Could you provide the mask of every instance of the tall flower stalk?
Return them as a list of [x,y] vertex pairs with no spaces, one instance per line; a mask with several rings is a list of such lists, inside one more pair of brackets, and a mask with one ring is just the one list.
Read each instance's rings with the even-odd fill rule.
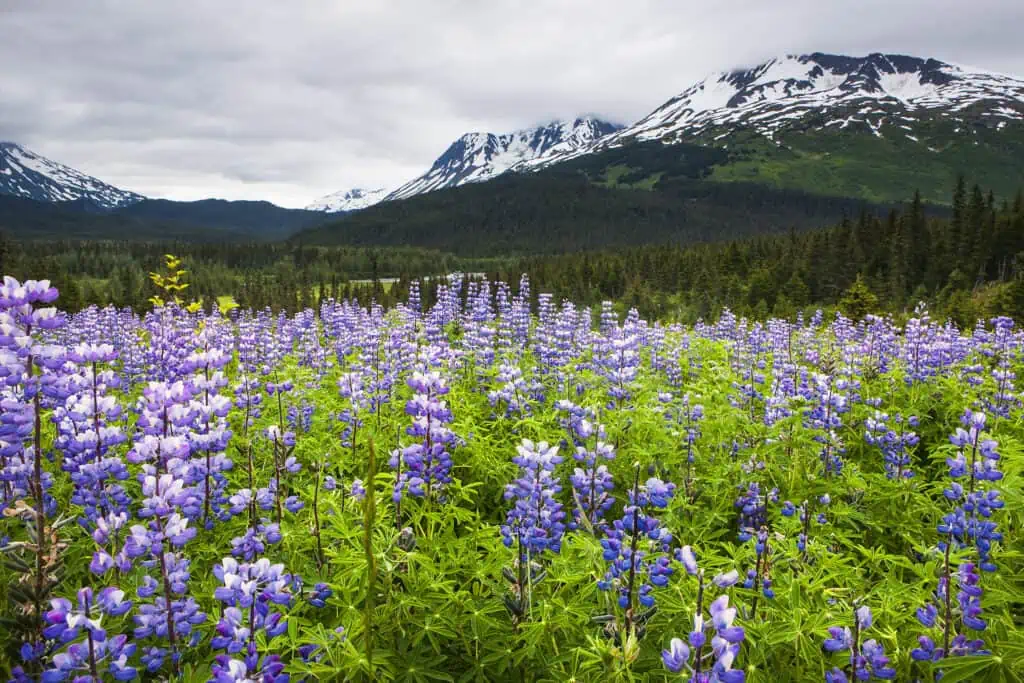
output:
[[539,580],[533,562],[548,551],[556,553],[560,550],[561,540],[565,530],[565,514],[557,497],[561,490],[558,479],[553,475],[556,466],[562,462],[557,446],[549,446],[545,441],[536,444],[525,438],[517,448],[517,455],[513,460],[520,468],[520,477],[505,487],[504,499],[515,501],[506,518],[506,522],[501,528],[502,541],[508,547],[515,547],[517,554],[511,577],[507,576],[513,587],[513,595],[505,600],[505,604],[516,622],[528,617],[531,611],[534,583]]
[[607,529],[601,543],[603,558],[608,564],[604,577],[598,581],[598,587],[617,596],[616,603],[622,611],[623,620],[619,631],[615,634],[616,638],[641,638],[645,624],[655,604],[654,588],[666,585],[673,571],[667,550],[673,536],[651,513],[656,509],[664,509],[675,492],[675,484],[664,482],[656,478],[649,478],[644,484],[640,484],[640,466],[637,462],[634,466],[634,478],[622,516]]
[[[14,598],[23,600],[29,649],[27,653],[34,668],[45,647],[43,606],[56,583],[53,573],[59,563],[57,541],[53,532],[57,525],[49,526],[48,515],[55,511],[55,502],[48,492],[54,478],[43,467],[43,399],[52,379],[47,370],[55,370],[63,363],[62,347],[44,344],[39,333],[60,328],[66,320],[54,307],[40,306],[55,301],[59,292],[46,280],[27,280],[23,283],[6,275],[0,289],[0,376],[3,380],[4,390],[0,403],[4,418],[0,427],[3,491],[3,506],[14,511],[8,515],[24,521],[25,544],[5,547],[9,554],[23,549],[32,552],[32,566],[25,570],[14,592]],[[25,557],[18,560],[23,564],[28,564]]]

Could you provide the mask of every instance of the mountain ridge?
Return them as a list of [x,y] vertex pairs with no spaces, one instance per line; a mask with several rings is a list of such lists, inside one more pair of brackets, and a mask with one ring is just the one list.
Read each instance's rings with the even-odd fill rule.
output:
[[[451,144],[426,173],[391,192],[380,201],[394,201],[471,182],[487,181],[507,172],[532,172],[627,144],[659,141],[666,144],[689,143],[740,151],[710,174],[710,180],[768,182],[782,188],[815,190],[811,165],[820,164],[824,194],[851,194],[879,202],[906,195],[906,182],[889,192],[875,178],[859,183],[857,173],[871,174],[879,156],[883,166],[898,167],[901,156],[913,157],[917,168],[906,177],[924,185],[931,200],[947,199],[952,177],[975,169],[964,167],[967,157],[974,163],[985,155],[962,149],[966,145],[980,145],[991,153],[980,161],[987,169],[982,180],[1005,191],[1018,180],[1016,176],[1001,184],[995,176],[1018,158],[1024,162],[1024,132],[1004,143],[998,134],[1009,126],[1024,131],[1024,79],[981,68],[955,64],[934,58],[876,52],[861,57],[818,52],[777,56],[748,67],[715,72],[685,88],[633,124],[605,129],[518,159],[501,156],[512,138],[543,130],[544,126],[506,134],[468,133]],[[858,144],[866,147],[849,159],[843,154]],[[576,119],[574,127],[585,121],[602,121],[597,116]],[[871,147],[867,135],[887,142]]]
[[[469,216],[461,201],[486,201],[497,212],[502,191],[528,213],[535,224],[548,215],[554,224],[571,209],[560,204],[588,197],[615,205],[610,194],[584,192],[579,181],[613,190],[704,194],[718,198],[727,196],[697,188],[696,182],[754,184],[833,197],[858,198],[879,205],[905,199],[919,189],[924,200],[944,204],[958,175],[964,175],[1006,198],[1024,184],[1024,79],[929,58],[877,53],[856,57],[818,52],[772,58],[754,66],[717,72],[695,82],[628,127],[590,115],[504,133],[467,133],[450,144],[428,171],[396,188],[346,189],[325,197],[301,211],[257,202],[151,200],[110,186],[88,175],[39,156],[14,143],[0,144],[7,165],[0,165],[0,193],[59,205],[60,224],[68,225],[71,213],[125,212],[135,220],[171,225],[218,228],[234,238],[277,239],[320,223],[350,220],[354,215],[426,194],[559,168],[539,182],[460,194],[442,201],[410,204],[386,213],[394,220],[413,221],[416,210],[434,212],[422,225],[442,226],[447,214]],[[537,207],[527,208],[524,187],[538,189],[544,182],[567,189],[564,198],[550,191],[537,194]],[[34,204],[7,202],[5,219],[47,212]],[[630,202],[641,217],[655,204],[638,195]],[[100,230],[105,221],[89,220],[90,229]],[[38,216],[28,223],[45,225]]]
[[338,213],[359,210],[373,205],[383,200],[391,192],[386,188],[367,189],[361,188],[353,188],[345,190],[341,190],[324,196],[306,206],[304,210],[315,211],[321,211],[325,213]]
[[142,195],[115,187],[81,171],[49,159],[29,150],[18,143],[0,140],[0,193],[39,201],[62,202],[86,199],[100,208],[111,209],[127,205],[145,199]]
[[[1024,121],[1024,79],[936,60],[897,54],[872,53],[862,58],[817,52],[803,55],[783,55],[748,68],[712,73],[663,103],[635,123],[570,153],[573,158],[633,141],[689,142],[725,146],[731,134],[754,132],[776,143],[775,136],[824,111],[827,120],[816,128],[839,124],[843,129],[857,123],[866,124],[876,136],[883,134],[881,127],[896,125],[913,133],[913,124],[936,113],[963,122],[988,121],[1000,130],[1010,121]],[[998,104],[979,111],[976,107],[983,103]],[[829,112],[848,114],[841,118],[827,116]]]
[[505,133],[479,132],[465,133],[451,143],[426,172],[389,191],[373,190],[371,195],[359,188],[339,191],[323,197],[308,205],[307,209],[334,212],[364,209],[381,202],[405,199],[428,192],[459,186],[467,183],[488,181],[506,172],[526,170],[545,162],[552,162],[571,157],[573,151],[621,128],[621,125],[608,122],[592,115],[584,115],[569,121],[554,121]]

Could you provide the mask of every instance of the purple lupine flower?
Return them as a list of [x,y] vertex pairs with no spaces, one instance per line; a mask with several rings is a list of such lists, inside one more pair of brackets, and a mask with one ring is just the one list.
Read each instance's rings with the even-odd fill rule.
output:
[[[215,591],[215,598],[225,606],[210,645],[217,650],[225,650],[228,655],[243,654],[243,660],[232,660],[229,656],[219,655],[212,668],[215,680],[232,680],[245,681],[265,675],[267,662],[274,655],[266,655],[260,660],[257,649],[256,634],[262,630],[267,641],[286,632],[287,624],[284,614],[276,608],[290,606],[294,600],[291,588],[294,578],[285,573],[281,564],[273,564],[265,557],[251,563],[240,563],[229,557],[214,567],[214,574],[222,584]],[[217,678],[228,674],[235,678]]]
[[[797,536],[797,548],[801,554],[803,561],[810,562],[811,558],[808,551],[808,545],[812,518],[820,525],[825,525],[828,521],[826,514],[820,508],[817,514],[813,513],[811,501],[805,500],[798,506],[787,500],[781,506],[781,514],[785,517],[797,516],[800,522],[800,530]],[[831,498],[827,493],[817,497],[817,504],[826,508],[831,502]]]
[[[982,639],[971,635],[968,631],[985,631],[987,624],[982,617],[980,575],[975,564],[968,562],[961,564],[955,573],[944,573],[939,579],[933,602],[927,603],[916,611],[916,618],[938,638],[938,644],[932,635],[923,634],[918,637],[918,647],[911,651],[911,658],[917,661],[937,663],[946,658],[983,654],[989,654]],[[956,581],[958,590],[955,602],[948,593],[950,578]]]
[[531,557],[535,557],[549,550],[558,553],[565,526],[564,521],[565,515],[556,495],[562,490],[558,480],[552,474],[557,464],[562,461],[557,446],[549,446],[545,441],[536,444],[525,438],[517,448],[518,456],[512,459],[520,468],[521,476],[512,483],[505,486],[504,500],[515,500],[513,507],[508,511],[506,522],[501,528],[503,543],[508,547],[517,546],[520,563],[528,564]]
[[232,433],[227,424],[227,417],[232,405],[231,399],[218,393],[229,384],[223,370],[232,357],[221,345],[222,341],[217,329],[224,325],[224,318],[216,314],[204,319],[193,343],[195,350],[184,359],[181,370],[192,373],[187,385],[193,398],[189,405],[194,415],[193,428],[187,432],[191,453],[196,456],[191,461],[190,478],[203,502],[202,520],[206,528],[212,528],[215,519],[226,520],[231,516],[226,490],[227,480],[225,473],[234,467],[225,452]]
[[842,456],[845,449],[838,432],[843,425],[841,415],[850,409],[849,398],[842,393],[843,387],[829,375],[818,374],[813,377],[812,396],[815,402],[813,406],[805,412],[805,420],[808,426],[822,432],[813,438],[823,445],[819,454],[825,476],[837,476],[841,473],[843,465]]
[[34,437],[36,431],[34,425],[41,420],[45,395],[53,392],[54,374],[64,363],[64,347],[43,342],[42,333],[58,329],[65,324],[65,317],[53,307],[38,307],[56,300],[58,293],[47,280],[27,280],[23,283],[7,275],[0,287],[0,383],[4,390],[0,398],[0,409],[4,418],[0,423],[0,507],[8,507],[17,500],[31,499],[38,524],[56,504],[48,492],[53,479],[40,464],[43,454],[35,452]]
[[407,381],[408,385],[415,393],[406,405],[405,413],[413,418],[413,423],[406,430],[407,435],[421,440],[413,444],[393,451],[388,464],[399,473],[396,481],[393,498],[398,503],[404,492],[414,497],[428,497],[441,494],[445,485],[451,481],[451,455],[447,450],[456,443],[456,436],[446,425],[454,419],[445,401],[440,398],[450,391],[443,377],[436,371],[415,371]]
[[610,399],[609,407],[619,407],[632,396],[640,367],[640,357],[639,353],[640,339],[638,335],[629,333],[626,328],[620,328],[611,303],[605,300],[602,304],[601,322],[601,335],[594,350],[597,370],[607,382],[607,393]]
[[861,640],[862,634],[873,626],[873,620],[870,608],[865,605],[854,609],[853,628],[834,626],[829,628],[829,637],[823,641],[823,649],[827,654],[849,652],[847,669],[834,668],[826,672],[825,680],[834,682],[847,681],[852,677],[858,680],[867,681],[873,678],[881,680],[895,680],[896,670],[889,666],[889,658],[885,655],[883,646],[873,639]]
[[605,536],[601,541],[604,560],[610,564],[604,576],[598,583],[600,590],[614,590],[618,595],[618,605],[630,613],[640,605],[650,608],[655,604],[653,589],[667,584],[668,578],[673,572],[668,555],[664,554],[672,538],[671,533],[661,525],[659,520],[648,513],[653,508],[663,508],[674,493],[675,485],[652,477],[642,486],[639,479],[639,462],[635,466],[635,479],[622,517],[605,530]]
[[215,683],[286,683],[289,679],[288,675],[283,673],[285,666],[279,655],[272,654],[265,655],[261,658],[252,658],[247,656],[244,660],[238,660],[222,654],[215,656],[211,669],[212,676],[211,680]]
[[517,416],[522,417],[530,414],[533,394],[529,384],[524,377],[523,369],[515,362],[509,359],[505,359],[500,364],[495,381],[498,387],[488,392],[488,402],[492,407],[497,408],[504,404],[504,409],[500,416],[507,417]]
[[986,406],[996,417],[1009,417],[1011,409],[1021,406],[1021,396],[1015,392],[1015,383],[1017,376],[1013,369],[1013,363],[1021,348],[1021,341],[1014,333],[1014,322],[1011,318],[1000,316],[991,319],[993,331],[989,348],[983,348],[982,353],[995,358],[995,366],[991,373],[995,385],[990,399],[986,400]]
[[325,583],[317,583],[314,587],[313,591],[307,598],[307,602],[314,607],[318,608],[322,608],[326,606],[326,602],[333,594],[332,589]]
[[766,382],[764,371],[767,365],[765,356],[768,349],[769,337],[760,322],[751,326],[745,318],[736,325],[736,335],[729,345],[731,366],[741,380],[732,384],[738,393],[730,397],[730,403],[735,407],[747,413],[752,421],[755,418],[759,404],[765,404],[765,397],[761,388]]
[[762,492],[760,483],[755,481],[743,486],[737,487],[742,491],[734,503],[734,507],[738,512],[739,540],[744,543],[752,539],[759,529],[767,523],[767,506],[769,502],[777,502],[778,496],[778,489],[773,489],[766,494]]
[[[166,657],[170,655],[172,671],[179,672],[181,648],[197,644],[201,634],[194,628],[207,620],[192,597],[188,595],[187,584],[190,578],[190,562],[179,551],[196,533],[184,511],[191,510],[197,515],[200,509],[195,493],[172,473],[158,475],[148,474],[142,476],[142,506],[137,515],[147,523],[132,526],[124,547],[125,554],[158,572],[159,580],[150,575],[145,576],[137,591],[140,600],[135,619],[135,641],[151,638],[167,642],[167,649],[160,644],[145,649],[144,660],[148,671],[155,672],[162,668]],[[173,465],[173,459],[167,463]]]
[[[873,417],[865,419],[865,438],[866,442],[877,447],[882,451],[887,479],[897,480],[914,477],[914,473],[911,467],[911,450],[919,441],[918,435],[906,427],[916,427],[919,418],[912,416],[906,419],[899,415],[891,416],[876,410]],[[895,428],[890,427],[890,421],[895,424]]]
[[[969,543],[974,545],[978,554],[980,568],[984,571],[995,571],[996,567],[991,558],[992,543],[1002,541],[1002,534],[991,518],[993,512],[1004,507],[998,488],[988,488],[1004,476],[998,467],[1000,457],[997,441],[982,437],[986,419],[986,413],[966,411],[961,418],[961,425],[950,438],[951,443],[958,448],[956,455],[946,459],[952,484],[944,490],[945,497],[957,506],[942,519],[937,528],[942,537],[939,548],[945,550],[945,544],[949,539],[962,549]],[[966,487],[960,482],[966,478]]]
[[115,680],[124,681],[136,678],[136,671],[127,661],[135,653],[136,645],[129,642],[126,635],[109,636],[100,623],[103,616],[118,617],[127,613],[133,605],[117,587],[108,587],[96,593],[89,587],[78,591],[76,605],[63,598],[52,599],[51,608],[45,615],[44,637],[56,640],[64,648],[52,656],[49,667],[43,671],[41,681],[62,681],[72,676],[75,680],[91,680],[90,672],[107,671]]
[[681,638],[673,638],[670,642],[669,649],[663,650],[662,655],[663,663],[668,670],[673,673],[681,673],[684,667],[688,665],[690,654],[690,650],[687,644]]
[[[733,625],[738,610],[728,605],[728,596],[723,594],[709,605],[710,621],[706,620],[704,614],[704,603],[705,587],[704,570],[700,568],[692,548],[687,545],[678,550],[676,555],[688,575],[698,577],[697,598],[692,631],[688,635],[688,643],[676,638],[671,641],[669,649],[662,651],[663,664],[673,673],[681,673],[685,667],[691,674],[690,680],[724,683],[742,683],[745,679],[745,672],[731,668],[745,638],[744,628]],[[715,580],[716,584],[733,585],[727,580],[722,580],[720,575]]]
[[573,458],[584,466],[575,468],[570,478],[577,504],[573,509],[573,521],[569,528],[576,528],[581,524],[598,534],[605,526],[604,515],[616,500],[610,494],[614,487],[614,482],[607,465],[598,463],[615,459],[614,445],[605,441],[607,436],[603,425],[593,423],[591,412],[566,400],[556,403],[556,409],[568,415],[560,419],[567,430],[571,443],[574,447]]

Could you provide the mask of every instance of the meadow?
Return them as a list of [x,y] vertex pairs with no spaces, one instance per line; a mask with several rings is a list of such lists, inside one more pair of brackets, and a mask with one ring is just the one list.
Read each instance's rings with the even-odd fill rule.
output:
[[266,310],[206,310],[174,301],[185,292],[173,266],[148,310],[92,307],[67,315],[48,281],[6,279],[0,289],[0,648],[0,667],[11,681],[676,681],[1018,681],[1024,679],[1024,465],[1019,380],[1024,334],[1003,316],[961,330],[919,308],[900,320],[876,316],[750,320],[730,314],[690,326],[617,314],[610,302],[592,310],[530,290],[530,283],[451,279],[425,311],[414,282],[407,299],[390,309],[331,299],[293,315]]

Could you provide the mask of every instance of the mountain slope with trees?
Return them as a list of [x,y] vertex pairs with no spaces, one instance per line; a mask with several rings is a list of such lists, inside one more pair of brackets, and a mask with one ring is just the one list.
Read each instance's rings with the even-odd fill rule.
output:
[[402,201],[386,202],[299,233],[292,240],[309,244],[369,246],[414,246],[448,251],[465,256],[496,256],[537,253],[555,253],[654,243],[686,244],[821,226],[867,208],[861,199],[823,196],[802,191],[776,189],[750,183],[714,183],[703,180],[724,156],[719,150],[689,145],[666,146],[650,143],[600,152],[533,173],[510,173],[485,183],[475,183],[421,195]]

